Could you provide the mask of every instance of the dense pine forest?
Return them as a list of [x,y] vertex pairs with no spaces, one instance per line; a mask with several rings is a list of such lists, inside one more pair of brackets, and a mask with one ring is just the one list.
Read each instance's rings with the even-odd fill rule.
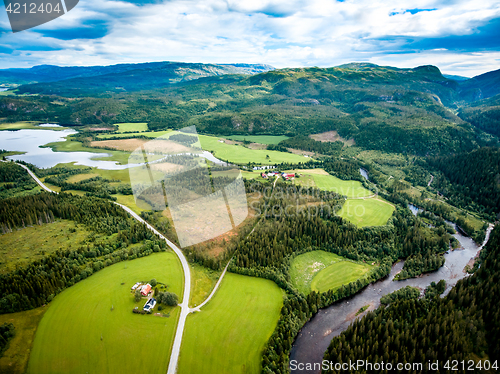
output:
[[[496,226],[485,249],[486,255],[481,267],[474,275],[459,281],[447,296],[443,298],[437,296],[438,292],[431,292],[432,296],[423,299],[407,298],[394,298],[388,307],[381,307],[355,322],[338,337],[334,338],[325,355],[326,360],[342,363],[359,360],[366,360],[373,363],[382,361],[396,363],[424,363],[423,369],[408,372],[422,373],[435,372],[427,367],[428,360],[441,362],[440,371],[446,372],[444,366],[448,360],[465,361],[465,368],[470,366],[469,360],[473,360],[474,371],[479,372],[479,367],[488,368],[484,360],[489,360],[490,369],[495,361],[498,367],[489,372],[497,372],[500,358],[500,308],[498,294],[500,290],[500,228]],[[365,373],[374,372],[369,370],[347,371],[328,370],[324,373]],[[459,364],[456,373],[470,373]],[[385,373],[390,371],[383,370],[378,372]]]
[[436,176],[436,187],[442,194],[451,199],[453,204],[459,207],[487,214],[490,219],[495,219],[497,214],[500,214],[500,148],[481,148],[468,153],[461,153],[453,155],[431,158],[427,160],[428,164],[442,173],[442,177]]

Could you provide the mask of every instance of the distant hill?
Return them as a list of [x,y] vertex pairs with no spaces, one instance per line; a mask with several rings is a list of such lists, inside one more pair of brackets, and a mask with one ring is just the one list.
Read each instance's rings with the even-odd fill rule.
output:
[[[262,64],[207,64],[172,62],[150,62],[152,63],[124,64],[105,66],[93,66],[83,67],[75,66],[63,67],[51,65],[41,65],[26,69],[6,69],[0,70],[0,83],[13,84],[31,84],[53,82],[74,79],[81,79],[70,83],[84,87],[86,82],[92,85],[101,81],[105,82],[96,87],[106,87],[106,82],[121,85],[121,80],[126,81],[130,77],[138,81],[143,76],[151,76],[157,72],[162,83],[183,81],[208,76],[228,74],[254,74],[275,69],[271,66]],[[44,91],[35,85],[31,87],[31,91]],[[166,81],[161,79],[167,77]]]
[[203,133],[230,135],[266,134],[295,136],[334,131],[346,139],[354,139],[357,146],[362,148],[421,155],[440,154],[461,151],[472,151],[483,142],[476,129],[453,113],[460,103],[459,82],[445,78],[436,66],[423,66],[407,69],[355,63],[329,68],[305,68],[269,70],[254,75],[233,73],[242,69],[270,69],[253,65],[210,65],[204,64],[157,63],[140,65],[141,69],[124,70],[119,72],[20,86],[19,93],[38,93],[40,96],[0,96],[0,117],[12,121],[22,120],[49,121],[77,125],[128,122],[147,122],[150,131],[194,125]]
[[467,101],[474,101],[489,98],[498,94],[500,94],[500,69],[493,71],[489,72],[479,75],[467,80],[460,83],[460,94],[463,99]]
[[456,75],[443,74],[444,77],[448,79],[451,79],[457,81],[463,81],[468,80],[471,78],[467,77]]

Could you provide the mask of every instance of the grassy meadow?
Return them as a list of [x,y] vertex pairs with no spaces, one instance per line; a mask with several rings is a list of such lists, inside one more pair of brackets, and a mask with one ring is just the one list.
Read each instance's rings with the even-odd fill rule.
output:
[[342,208],[338,213],[338,215],[346,219],[352,223],[360,227],[385,225],[395,209],[393,205],[379,198],[369,198],[367,199],[358,199],[346,200]]
[[0,247],[0,275],[14,270],[18,266],[23,266],[28,264],[60,249],[64,250],[77,247],[90,233],[83,225],[76,225],[75,222],[67,220],[59,220],[52,223],[32,226],[20,229],[16,229],[12,232],[0,235],[1,246]]
[[194,307],[200,304],[208,297],[210,293],[213,289],[217,281],[221,274],[221,271],[215,271],[197,264],[195,263],[190,263],[191,275],[191,289],[189,305],[190,307]]
[[364,276],[373,267],[370,265],[348,261],[340,261],[329,266],[322,270],[312,279],[311,286],[311,290],[319,292],[325,292],[329,290],[334,290],[338,288],[342,285],[346,285]]
[[0,315],[0,325],[7,323],[12,323],[15,327],[15,335],[9,343],[9,346],[0,359],[0,373],[17,374],[24,374],[26,370],[36,332],[40,321],[49,306],[43,306],[38,308],[22,312]]
[[276,163],[286,162],[291,163],[307,162],[310,159],[303,156],[284,152],[264,150],[253,150],[240,145],[231,145],[219,142],[219,138],[210,136],[199,135],[200,141],[203,149],[213,152],[214,156],[222,160],[228,161],[237,164],[246,164],[250,162],[263,165],[272,165]]
[[231,374],[246,373],[258,374],[261,370],[261,353],[276,325],[282,305],[282,292],[275,283],[268,280],[228,273],[214,297],[200,312],[188,316],[185,329],[177,373],[182,374],[202,373],[207,374]]
[[133,131],[140,132],[144,132],[148,130],[147,123],[118,123],[114,125],[119,127],[118,128],[118,133],[129,132],[135,132]]
[[307,295],[311,292],[311,283],[313,279],[320,271],[333,264],[341,261],[345,261],[346,259],[336,254],[320,250],[316,251],[313,251],[302,254],[294,258],[291,264],[290,271],[291,282],[299,291]]
[[168,290],[177,293],[182,299],[182,268],[175,254],[171,252],[163,252],[138,259],[118,263],[102,270],[62,292],[54,298],[39,325],[29,361],[27,373],[55,373],[163,373],[167,368],[180,307],[162,311],[170,316],[141,315],[132,313],[134,306],[142,307],[146,300],[135,303],[130,288],[136,281],[148,281],[153,278],[168,285]]
[[295,184],[304,186],[315,187],[323,190],[335,192],[345,196],[348,198],[367,197],[374,193],[364,188],[361,182],[352,180],[348,181],[342,180],[328,173],[322,169],[305,169],[303,170],[294,170],[294,172],[299,173],[301,177],[293,179]]

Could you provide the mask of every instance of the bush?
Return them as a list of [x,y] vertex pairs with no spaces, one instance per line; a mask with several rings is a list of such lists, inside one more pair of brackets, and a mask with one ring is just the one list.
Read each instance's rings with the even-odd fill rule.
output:
[[158,302],[169,306],[176,306],[178,303],[178,297],[175,293],[167,292],[160,292],[158,298],[157,297]]

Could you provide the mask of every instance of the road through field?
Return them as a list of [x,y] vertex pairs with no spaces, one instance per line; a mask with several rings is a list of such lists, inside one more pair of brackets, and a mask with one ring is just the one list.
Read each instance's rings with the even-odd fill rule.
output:
[[[184,329],[187,316],[191,311],[188,304],[190,296],[191,277],[190,270],[187,260],[181,250],[173,243],[160,233],[152,226],[129,208],[127,206],[114,202],[117,205],[126,211],[134,218],[138,221],[146,225],[146,227],[161,238],[166,241],[167,245],[171,248],[178,257],[182,265],[184,276],[184,289],[182,302],[178,305],[182,308],[180,314],[169,363],[167,374],[175,374],[177,366]],[[22,164],[16,163],[18,165],[24,168],[36,182],[41,187],[48,192],[49,192],[58,194],[43,184],[29,168]],[[225,272],[225,270],[209,298],[205,301],[203,305],[211,298],[217,289]]]

